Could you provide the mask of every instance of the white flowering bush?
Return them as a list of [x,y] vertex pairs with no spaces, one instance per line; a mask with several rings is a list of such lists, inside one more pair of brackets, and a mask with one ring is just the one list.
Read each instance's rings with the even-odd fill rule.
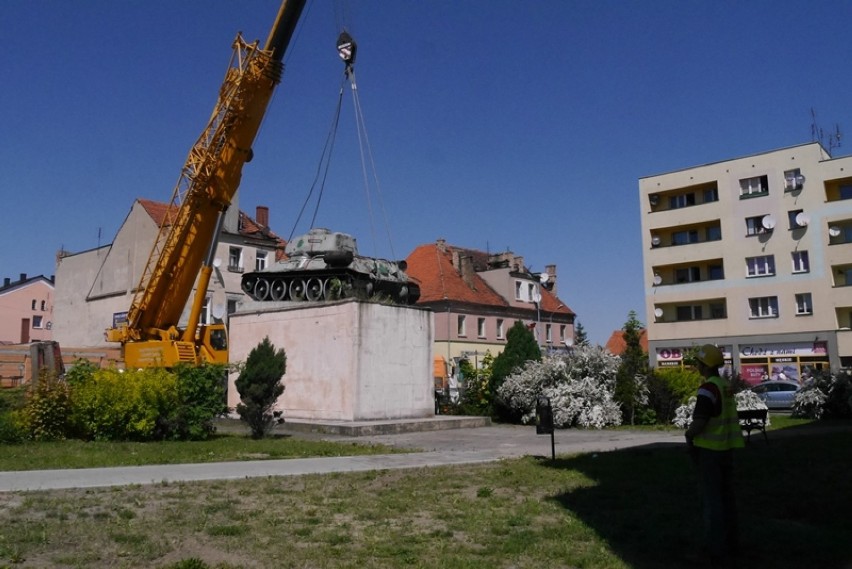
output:
[[616,374],[619,364],[619,359],[598,346],[579,346],[568,355],[545,356],[540,362],[530,361],[519,371],[508,376],[496,394],[507,407],[518,414],[525,425],[535,421],[537,397],[544,396],[550,399],[555,427],[561,428],[575,426],[586,428],[600,428],[621,423],[621,410],[613,398]]
[[[745,390],[735,394],[737,410],[767,409],[766,405],[756,394],[749,390]],[[691,424],[697,397],[693,396],[685,404],[677,408],[675,412],[675,417],[672,422],[676,426],[680,428],[687,429]],[[769,415],[767,414],[766,426],[770,425]],[[745,425],[747,421],[740,421],[741,425]]]
[[824,412],[826,402],[828,398],[822,390],[817,387],[814,386],[803,389],[796,393],[792,410],[792,417],[798,417],[819,420],[822,416]]
[[697,396],[693,396],[688,399],[687,403],[678,407],[675,412],[675,416],[672,422],[676,426],[683,429],[687,429],[691,424],[693,414],[697,399]]

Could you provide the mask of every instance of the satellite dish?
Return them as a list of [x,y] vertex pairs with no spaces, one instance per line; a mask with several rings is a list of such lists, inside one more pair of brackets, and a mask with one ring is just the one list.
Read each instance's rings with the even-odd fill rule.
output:
[[653,235],[651,241],[653,246],[659,246],[661,242],[661,240],[659,236],[657,235]]
[[547,283],[549,279],[549,275],[546,273],[541,273],[539,276],[540,283],[543,284]]
[[841,231],[839,227],[835,226],[830,226],[829,229],[829,235],[832,237],[836,237],[840,235]]
[[212,307],[212,313],[213,317],[217,319],[221,319],[225,315],[226,307],[224,304],[214,303]]
[[658,307],[656,307],[654,313],[657,318],[661,318],[663,315],[663,309]]
[[801,212],[796,215],[795,220],[796,224],[801,227],[805,227],[809,224],[810,220],[809,216],[803,212]]
[[221,259],[217,257],[213,259],[213,265],[215,268],[219,268],[221,265]]
[[654,285],[660,285],[662,282],[662,278],[659,274],[655,274],[653,280]]
[[564,339],[564,343],[568,348],[572,347],[574,343],[574,339],[572,338],[566,338]]
[[649,202],[652,207],[658,205],[659,201],[659,196],[656,194],[653,194],[649,195]]
[[776,223],[775,218],[771,215],[765,215],[762,219],[761,223],[763,227],[767,230],[771,230],[775,227]]
[[532,296],[531,300],[536,303],[540,302],[542,297],[538,289],[537,289],[532,292]]

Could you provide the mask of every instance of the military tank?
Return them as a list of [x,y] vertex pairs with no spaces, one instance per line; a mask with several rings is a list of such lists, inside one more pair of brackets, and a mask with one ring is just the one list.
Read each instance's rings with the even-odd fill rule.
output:
[[368,298],[381,295],[397,303],[410,305],[416,303],[420,295],[420,287],[406,275],[406,261],[392,261],[358,255],[356,239],[351,235],[322,228],[314,228],[304,235],[295,238],[286,245],[285,250],[288,259],[262,270],[244,274],[241,282],[242,290],[253,299],[259,301],[325,301],[351,297]]

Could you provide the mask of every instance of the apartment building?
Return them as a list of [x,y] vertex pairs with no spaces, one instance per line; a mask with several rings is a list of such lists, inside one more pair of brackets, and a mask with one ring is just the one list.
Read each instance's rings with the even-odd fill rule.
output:
[[[104,330],[115,326],[126,316],[160,227],[166,222],[169,204],[145,199],[136,199],[112,243],[98,248],[77,253],[62,252],[57,260],[53,337],[64,346],[83,347],[105,346]],[[227,322],[228,315],[236,311],[237,304],[246,297],[241,288],[241,278],[244,271],[258,270],[274,263],[283,254],[284,242],[269,229],[269,209],[258,205],[254,219],[240,210],[236,198],[227,213],[217,245],[213,271],[200,317],[200,323]],[[182,315],[179,325],[184,326],[188,318],[189,306]]]
[[407,273],[420,284],[421,294],[416,306],[431,309],[435,319],[434,353],[437,361],[435,375],[439,376],[440,368],[445,370],[445,378],[457,369],[459,361],[465,359],[476,367],[487,352],[496,357],[503,350],[509,330],[519,319],[533,332],[543,352],[566,350],[573,343],[575,314],[557,295],[556,265],[548,265],[542,274],[533,274],[525,267],[523,257],[509,252],[495,254],[451,245],[440,239],[433,243],[418,246],[407,258]]
[[21,272],[19,280],[15,281],[6,276],[0,289],[0,344],[28,343],[32,341],[52,340],[53,316],[54,276],[42,276],[30,277]]
[[852,367],[852,189],[852,157],[834,158],[816,142],[639,179],[647,330],[651,366],[681,366],[684,351],[697,344],[711,343],[722,347],[727,363],[750,383],[783,375],[800,381],[815,369]]

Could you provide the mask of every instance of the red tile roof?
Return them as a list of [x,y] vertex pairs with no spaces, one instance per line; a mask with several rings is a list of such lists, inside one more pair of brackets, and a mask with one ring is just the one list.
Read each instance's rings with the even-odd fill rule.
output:
[[[606,344],[605,348],[611,353],[615,355],[620,355],[626,350],[626,343],[624,339],[624,330],[615,330],[612,334]],[[648,343],[647,330],[643,328],[640,332],[640,346],[647,354],[648,350]]]
[[[286,241],[276,235],[270,228],[261,226],[252,218],[242,211],[239,211],[239,234],[253,238],[273,240],[277,242],[276,260],[280,260],[285,257],[283,253]],[[136,199],[157,225],[161,226],[165,221],[170,208],[169,204],[141,198]]]
[[[502,307],[510,307],[509,302],[489,286],[476,271],[487,268],[489,253],[446,245],[441,248],[435,243],[418,246],[407,258],[408,267],[407,274],[420,284],[421,294],[418,304],[445,301],[461,302]],[[551,292],[542,288],[541,310],[572,315],[573,311]],[[471,276],[471,286],[466,283],[461,273],[453,264],[453,251],[471,258],[475,270]]]

